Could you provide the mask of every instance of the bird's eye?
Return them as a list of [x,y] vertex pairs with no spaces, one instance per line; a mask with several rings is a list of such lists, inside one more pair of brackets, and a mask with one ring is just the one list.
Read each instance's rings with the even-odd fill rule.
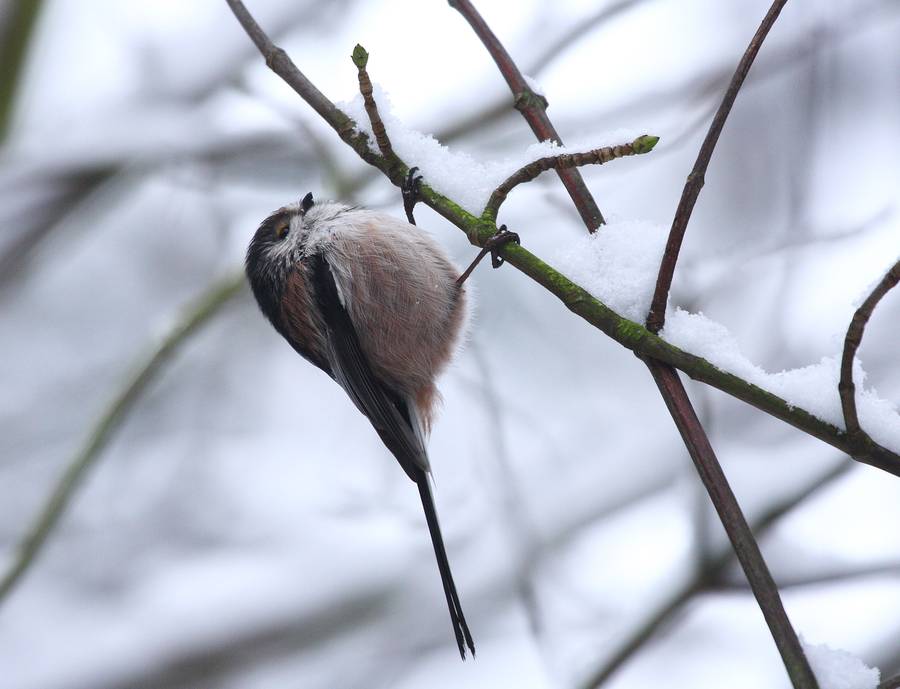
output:
[[277,226],[275,230],[275,235],[278,240],[283,240],[287,236],[289,229],[289,223],[285,222]]

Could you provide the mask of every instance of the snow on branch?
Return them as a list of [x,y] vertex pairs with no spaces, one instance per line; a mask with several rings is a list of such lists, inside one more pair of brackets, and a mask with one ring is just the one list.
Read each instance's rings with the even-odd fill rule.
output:
[[880,671],[876,668],[870,668],[861,659],[846,651],[835,649],[825,645],[812,644],[802,640],[804,650],[822,689],[878,689],[880,677]]

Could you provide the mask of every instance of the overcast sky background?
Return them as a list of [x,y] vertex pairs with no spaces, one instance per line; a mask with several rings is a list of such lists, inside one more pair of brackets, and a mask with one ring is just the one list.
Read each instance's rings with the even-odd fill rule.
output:
[[[114,436],[32,571],[0,609],[0,675],[4,689],[443,687],[542,689],[578,686],[681,590],[724,538],[646,367],[509,266],[494,272],[484,265],[471,280],[476,310],[467,347],[440,383],[445,402],[430,443],[439,510],[460,595],[479,650],[476,662],[459,663],[417,494],[371,428],[334,383],[295,354],[264,321],[245,289],[173,358]],[[0,566],[11,564],[17,542],[129,372],[199,295],[239,268],[252,231],[270,211],[308,192],[401,213],[400,192],[369,171],[263,63],[223,1],[45,0],[8,137],[0,151],[0,257],[23,245],[0,275]],[[894,1],[790,1],[769,38],[727,124],[689,230],[671,299],[726,324],[751,358],[771,372],[811,364],[837,352],[854,308],[899,252],[900,12]],[[562,138],[576,141],[624,127],[661,136],[655,152],[584,171],[605,216],[668,224],[723,86],[769,4],[758,0],[644,0],[587,33],[539,69],[533,62],[559,37],[610,2],[507,2],[480,0],[476,5],[526,73],[541,83]],[[752,517],[844,463],[846,469],[788,512],[761,541],[793,622],[807,640],[847,649],[891,676],[900,666],[900,480],[849,461],[834,449],[714,390],[687,385],[738,496]],[[247,0],[248,9],[332,101],[352,99],[358,85],[349,54],[357,42],[370,51],[369,70],[408,125],[438,136],[491,103],[510,101],[505,85],[465,21],[443,2]],[[685,603],[604,687],[787,687],[787,678],[754,601],[736,570]],[[547,175],[511,196],[499,218],[545,258],[585,232],[557,178]],[[900,404],[899,294],[881,303],[859,350],[869,381],[886,398]],[[485,160],[511,155],[534,142],[525,121],[511,113],[453,137],[450,146]],[[464,265],[475,253],[461,232],[421,205],[416,217]]]

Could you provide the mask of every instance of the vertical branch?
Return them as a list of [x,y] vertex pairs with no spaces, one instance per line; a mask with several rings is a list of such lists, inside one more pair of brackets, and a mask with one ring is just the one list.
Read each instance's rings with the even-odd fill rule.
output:
[[761,554],[759,547],[730,487],[700,422],[689,400],[677,372],[670,367],[648,359],[647,364],[686,445],[702,481],[708,492],[777,646],[794,688],[817,688],[818,685],[785,611],[776,585]]
[[[634,630],[604,663],[581,686],[585,689],[597,689],[611,677],[670,621],[688,603],[697,595],[703,592],[720,580],[733,561],[735,555],[733,549],[711,554],[691,578],[677,589],[638,627]],[[849,472],[854,465],[849,462],[840,462],[796,491],[771,503],[752,521],[751,528],[754,534],[760,536],[772,528],[780,519]]]
[[866,325],[879,301],[900,281],[900,260],[898,260],[882,279],[855,313],[848,328],[844,343],[839,384],[838,386],[847,434],[852,437],[860,435],[861,431],[855,400],[855,386],[853,380],[853,362],[863,336]]
[[[467,20],[494,60],[513,94],[515,106],[523,116],[540,142],[550,140],[562,144],[560,137],[546,114],[547,102],[545,97],[534,92],[506,50],[469,0],[449,0],[449,5],[455,9]],[[557,169],[557,173],[571,197],[589,232],[594,233],[605,221],[595,201],[587,188],[579,171],[575,169]]]
[[660,268],[647,322],[647,329],[657,334],[664,326],[666,305],[675,267],[686,230],[694,207],[705,180],[705,174],[724,125],[739,92],[761,46],[787,0],[774,0],[747,48],[737,67],[727,90],[710,126],[692,170],[688,176],[675,214]]

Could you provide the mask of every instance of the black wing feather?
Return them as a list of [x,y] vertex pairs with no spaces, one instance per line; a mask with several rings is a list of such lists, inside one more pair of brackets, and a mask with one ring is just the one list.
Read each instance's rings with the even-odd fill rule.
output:
[[346,391],[362,413],[368,417],[385,444],[394,455],[412,480],[417,481],[420,473],[429,471],[427,455],[418,433],[414,429],[410,413],[402,396],[382,382],[373,372],[361,347],[357,333],[348,313],[341,302],[330,266],[324,256],[318,254],[310,257],[312,277],[317,301],[325,323],[330,353],[332,374]]
[[346,391],[362,413],[368,417],[388,449],[392,452],[408,475],[418,486],[437,562],[460,655],[464,660],[467,646],[474,656],[475,646],[463,613],[441,533],[428,476],[428,461],[423,442],[404,398],[384,383],[374,374],[362,349],[352,320],[341,302],[331,269],[324,255],[310,256],[317,303],[325,322],[332,374]]

